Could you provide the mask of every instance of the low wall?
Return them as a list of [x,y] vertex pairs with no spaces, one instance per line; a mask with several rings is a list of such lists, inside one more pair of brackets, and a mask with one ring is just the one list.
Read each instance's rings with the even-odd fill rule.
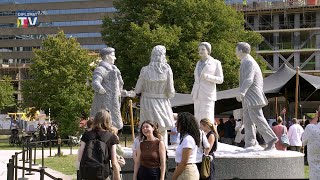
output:
[[[304,157],[291,157],[289,158],[216,158],[215,161],[216,175],[216,179],[231,179],[236,177],[242,179],[304,179]],[[132,158],[126,158],[126,166],[122,167],[122,171],[129,171],[129,174],[123,174],[123,180],[132,180],[134,163]],[[169,168],[175,168],[176,163],[175,163],[173,158],[169,158]],[[169,172],[169,177],[167,178],[171,180],[173,172]]]
[[[218,148],[216,153],[215,151],[215,175],[216,179],[230,179],[234,178],[247,179],[304,179],[304,154],[298,152],[292,151],[277,151],[279,150],[264,151],[260,146],[255,149],[245,149],[238,147],[229,145],[222,143],[218,143]],[[130,148],[124,148],[126,163],[126,165],[121,169],[130,173],[123,174],[123,180],[132,179],[134,165],[132,157],[132,152]],[[174,169],[176,165],[174,159],[175,151],[175,147],[169,147],[168,153],[169,157],[168,165],[169,169]],[[168,180],[172,178],[172,174],[170,171]]]

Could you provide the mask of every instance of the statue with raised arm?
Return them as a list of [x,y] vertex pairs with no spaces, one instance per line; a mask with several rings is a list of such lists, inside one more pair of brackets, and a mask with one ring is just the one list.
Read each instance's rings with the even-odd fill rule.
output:
[[262,108],[268,104],[268,101],[263,91],[263,78],[261,70],[258,64],[250,54],[251,48],[249,44],[245,42],[238,42],[236,49],[236,54],[237,58],[241,60],[239,88],[240,90],[239,94],[236,99],[240,102],[242,101],[243,114],[243,118],[245,133],[245,148],[253,147],[259,144],[256,139],[256,132],[255,125],[258,131],[262,136],[267,144],[265,150],[269,150],[274,148],[274,144],[279,140],[268,124],[263,114]]
[[142,68],[135,88],[135,94],[141,94],[140,105],[140,124],[146,120],[150,120],[158,123],[158,127],[163,138],[165,143],[167,144],[167,130],[172,128],[174,126],[173,122],[174,118],[173,113],[169,99],[174,97],[175,93],[172,70],[166,59],[166,49],[163,45],[156,45],[153,49],[151,53],[150,64]]
[[194,79],[195,79],[193,87],[191,94],[194,102],[194,115],[199,124],[201,119],[208,118],[214,125],[215,101],[217,100],[216,93],[216,84],[222,84],[224,79],[222,67],[220,61],[210,56],[211,52],[211,45],[207,42],[201,42],[198,47],[199,53],[201,59],[197,62],[196,67],[194,71]]
[[115,49],[110,47],[106,48],[100,49],[100,56],[102,60],[96,68],[93,73],[92,86],[94,90],[94,99],[91,108],[90,117],[94,117],[97,112],[102,109],[107,110],[110,112],[112,123],[112,125],[118,129],[122,129],[123,124],[120,111],[121,103],[121,96],[135,96],[134,92],[132,91],[127,92],[126,90],[123,90],[124,83],[119,69],[114,65],[116,59],[115,54]]

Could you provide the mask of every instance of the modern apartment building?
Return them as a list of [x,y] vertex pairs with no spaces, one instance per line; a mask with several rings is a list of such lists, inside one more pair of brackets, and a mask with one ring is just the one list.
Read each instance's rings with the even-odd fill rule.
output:
[[21,83],[24,79],[28,79],[28,71],[31,59],[34,55],[32,51],[33,48],[40,48],[42,39],[51,34],[56,34],[61,28],[68,37],[76,37],[78,41],[83,47],[93,51],[97,51],[105,46],[100,34],[103,16],[112,16],[114,9],[111,0],[0,0],[0,78],[6,75],[12,77],[15,90],[15,98],[19,101],[23,99],[20,92],[21,88]]
[[227,2],[236,9],[243,12],[246,24],[245,23],[246,28],[260,33],[264,37],[264,41],[257,47],[258,51],[257,51],[264,59],[267,63],[269,70],[275,71],[284,63],[293,68],[299,66],[300,70],[316,75],[320,75],[320,6],[318,0],[292,0],[276,1],[272,0],[258,1],[248,1],[245,6],[242,2]]

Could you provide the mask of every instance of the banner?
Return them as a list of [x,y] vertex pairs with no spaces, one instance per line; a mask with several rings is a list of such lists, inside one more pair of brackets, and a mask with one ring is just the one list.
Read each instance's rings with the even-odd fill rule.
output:
[[38,16],[40,13],[40,11],[18,11],[16,12],[18,17],[17,20],[17,27],[22,27],[24,28],[32,26],[37,26],[38,24]]

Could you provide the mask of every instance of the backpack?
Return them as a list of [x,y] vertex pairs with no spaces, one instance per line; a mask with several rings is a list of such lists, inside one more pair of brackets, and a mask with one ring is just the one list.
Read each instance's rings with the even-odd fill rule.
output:
[[110,153],[108,148],[107,143],[110,138],[110,135],[108,136],[109,138],[102,139],[99,135],[97,131],[91,131],[95,133],[95,138],[86,143],[80,164],[80,171],[81,179],[90,180],[105,180],[111,173],[109,159],[110,161]]

